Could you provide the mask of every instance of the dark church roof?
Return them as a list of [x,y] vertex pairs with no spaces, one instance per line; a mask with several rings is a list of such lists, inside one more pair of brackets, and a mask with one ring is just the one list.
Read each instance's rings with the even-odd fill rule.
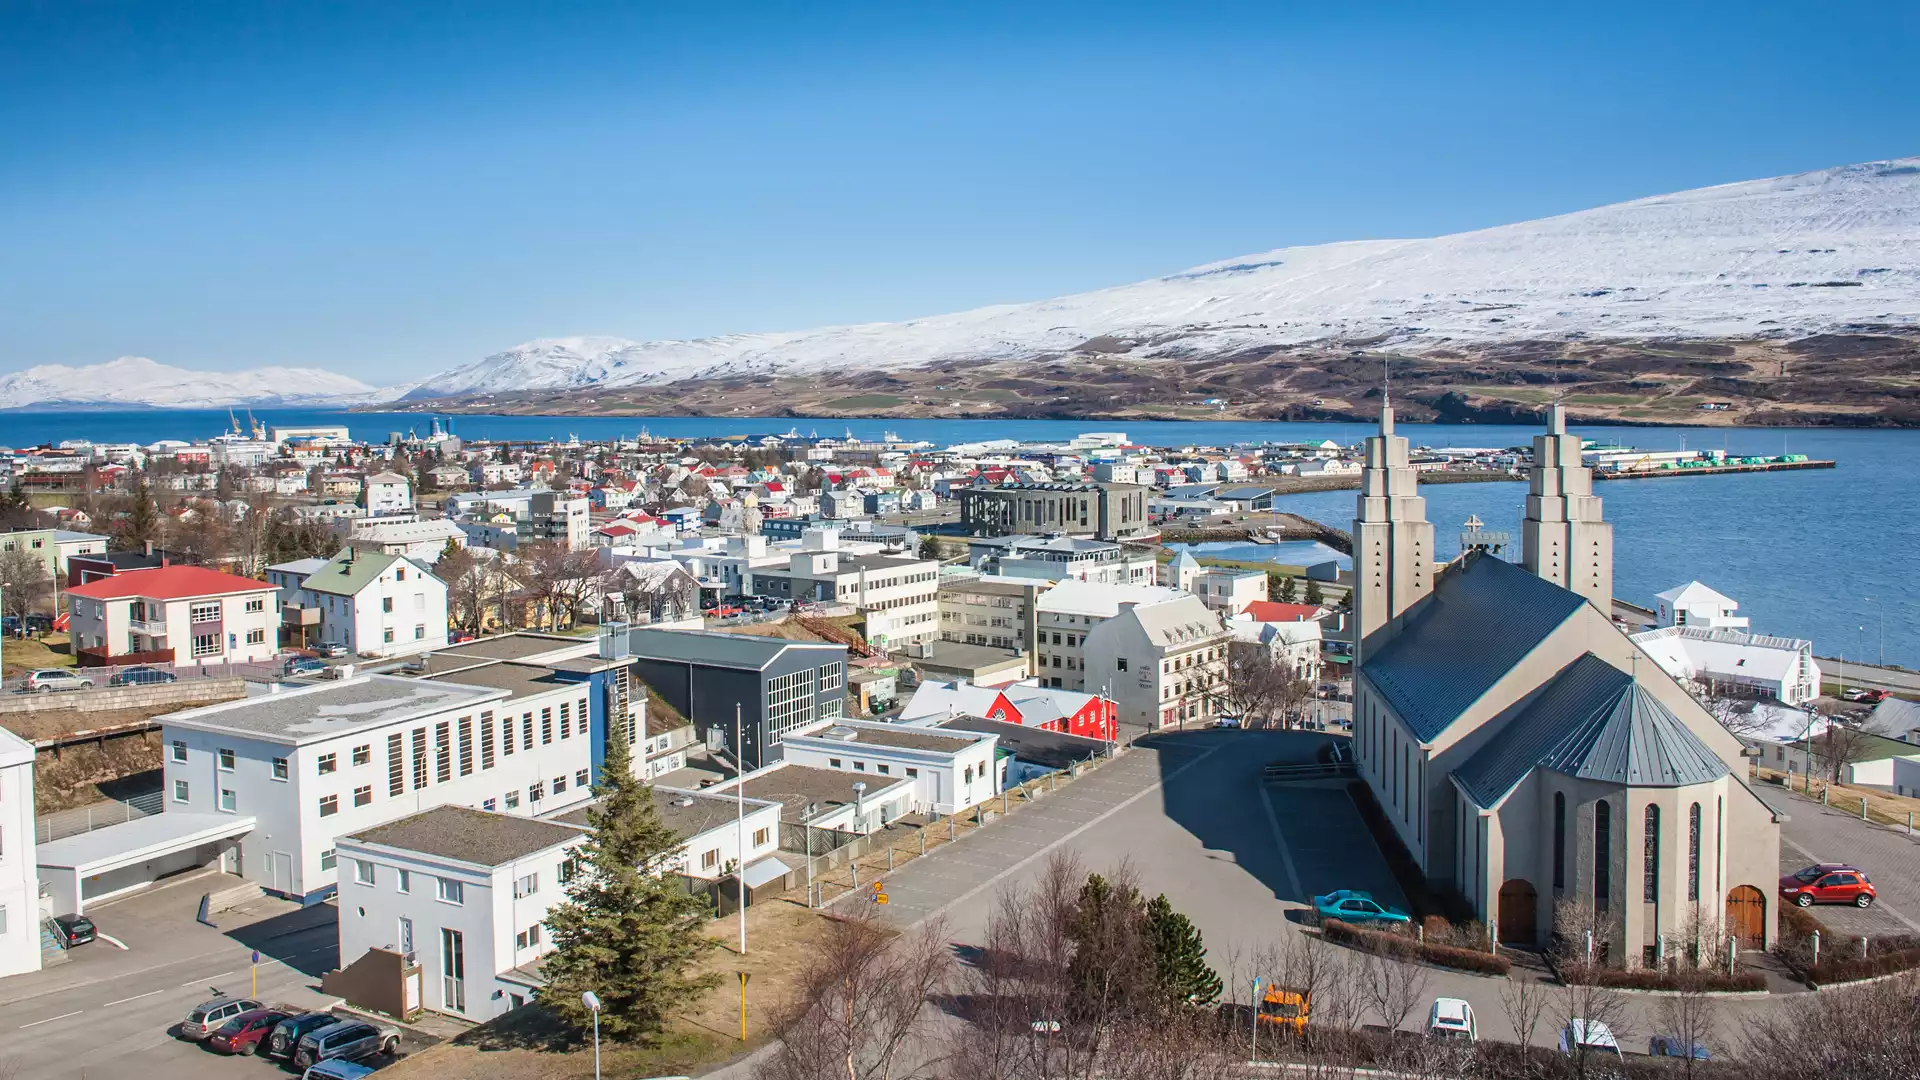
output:
[[1579,595],[1502,560],[1484,553],[1468,556],[1465,562],[1437,578],[1433,595],[1398,634],[1364,661],[1363,670],[1368,680],[1423,743],[1437,737],[1586,602]]
[[1562,669],[1521,712],[1453,774],[1464,792],[1483,808],[1493,808],[1537,766],[1580,778],[1637,787],[1674,787],[1710,782],[1728,773],[1727,765],[1693,731],[1629,675],[1589,652]]

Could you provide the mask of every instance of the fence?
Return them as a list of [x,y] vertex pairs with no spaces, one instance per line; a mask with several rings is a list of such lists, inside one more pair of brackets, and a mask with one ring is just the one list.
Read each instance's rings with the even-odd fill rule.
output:
[[[282,664],[286,656],[306,654],[286,653],[266,662],[205,664],[201,665],[160,663],[71,668],[72,673],[93,683],[95,687],[108,687],[115,677],[133,668],[167,671],[180,680],[238,677],[256,679],[278,679],[283,675]],[[24,674],[0,680],[0,688],[8,692],[19,690],[24,683]]]
[[41,816],[36,822],[37,843],[44,844],[60,839],[150,816],[163,812],[163,792],[155,791],[120,801],[100,803]]

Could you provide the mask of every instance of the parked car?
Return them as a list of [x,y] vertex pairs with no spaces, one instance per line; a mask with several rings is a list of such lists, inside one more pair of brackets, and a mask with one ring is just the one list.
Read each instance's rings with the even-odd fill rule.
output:
[[291,1057],[301,1037],[339,1022],[339,1018],[330,1012],[311,1012],[287,1018],[277,1025],[265,1043],[265,1049],[270,1058],[285,1059]]
[[339,1022],[303,1035],[298,1042],[292,1058],[292,1067],[303,1070],[319,1062],[337,1059],[360,1061],[383,1053],[391,1054],[398,1049],[399,1032],[364,1021],[353,1020]]
[[1623,1057],[1616,1038],[1609,1025],[1603,1021],[1575,1018],[1559,1032],[1558,1047],[1561,1053],[1570,1056],[1582,1048],[1587,1052],[1611,1056],[1618,1059]]
[[37,669],[28,673],[23,683],[23,692],[44,692],[90,689],[94,686],[93,680],[77,675],[67,669]]
[[1676,1035],[1656,1035],[1649,1039],[1648,1055],[1655,1057],[1690,1058],[1701,1061],[1711,1060],[1711,1053],[1704,1044],[1696,1041],[1690,1042]]
[[1844,690],[1840,695],[1842,699],[1849,702],[1868,703],[1876,704],[1886,699],[1888,695],[1887,691],[1876,689],[1855,687]]
[[207,1041],[211,1049],[228,1054],[256,1055],[261,1051],[263,1042],[279,1024],[291,1015],[287,1011],[263,1008],[244,1012],[226,1021]]
[[302,1080],[358,1080],[371,1075],[376,1071],[375,1066],[339,1059],[334,1059],[321,1062],[310,1067],[302,1074]]
[[191,1010],[179,1027],[180,1037],[193,1041],[202,1041],[208,1038],[228,1021],[242,1013],[261,1008],[261,1002],[247,998],[220,997],[200,1004]]
[[1462,999],[1447,997],[1440,997],[1435,999],[1430,1009],[1428,1028],[1428,1033],[1431,1037],[1461,1039],[1470,1042],[1477,1041],[1477,1023],[1470,1003]]
[[70,914],[53,917],[54,931],[63,947],[70,949],[77,945],[94,941],[96,936],[96,928],[93,922],[83,915]]
[[283,665],[283,674],[290,676],[305,676],[323,674],[331,669],[324,661],[311,657],[295,657],[287,660]]
[[146,666],[139,666],[126,669],[110,677],[109,686],[125,686],[172,683],[177,681],[177,676],[172,672],[164,669]]
[[1815,864],[1793,874],[1781,877],[1779,885],[1782,898],[1803,908],[1818,903],[1847,903],[1862,908],[1870,907],[1877,898],[1877,892],[1864,871],[1847,864]]
[[1265,1023],[1295,1034],[1305,1033],[1310,1021],[1312,997],[1310,989],[1269,984],[1265,989],[1256,1015],[1259,1022]]
[[1320,918],[1338,919],[1355,925],[1407,923],[1411,920],[1408,914],[1374,900],[1368,892],[1355,890],[1340,890],[1314,897],[1313,905]]
[[347,656],[349,651],[346,645],[336,642],[322,642],[313,648],[321,657],[335,658]]
[[1242,726],[1239,717],[1225,714],[1221,714],[1215,718],[1214,726],[1217,728],[1230,729],[1236,729]]
[[458,644],[470,642],[476,640],[476,636],[472,632],[464,631],[456,631],[449,635],[449,640],[450,644]]

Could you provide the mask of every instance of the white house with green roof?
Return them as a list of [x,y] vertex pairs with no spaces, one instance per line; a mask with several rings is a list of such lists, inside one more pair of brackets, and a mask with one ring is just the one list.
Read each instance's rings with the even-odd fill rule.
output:
[[[358,655],[393,656],[443,648],[448,644],[447,587],[425,564],[406,556],[358,550],[348,547],[313,569],[294,588],[281,581],[284,618],[290,624],[304,627],[309,641],[340,643]],[[295,564],[284,564],[275,571],[295,568]]]

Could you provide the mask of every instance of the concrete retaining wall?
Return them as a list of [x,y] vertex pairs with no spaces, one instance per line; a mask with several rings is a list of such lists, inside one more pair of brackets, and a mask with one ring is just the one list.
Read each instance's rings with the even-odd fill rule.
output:
[[246,695],[246,680],[238,677],[224,678],[184,678],[172,683],[138,685],[126,687],[102,687],[90,690],[56,692],[37,694],[8,694],[0,699],[0,715],[31,714],[59,711],[101,712],[113,710],[146,709],[173,704],[188,705],[236,699]]

